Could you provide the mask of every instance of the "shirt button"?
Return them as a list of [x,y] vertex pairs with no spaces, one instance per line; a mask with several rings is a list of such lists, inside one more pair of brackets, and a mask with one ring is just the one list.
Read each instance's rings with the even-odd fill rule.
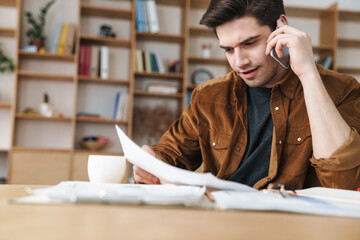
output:
[[241,152],[241,148],[237,148],[237,151],[240,152]]
[[214,146],[216,146],[216,143],[214,142],[211,144]]
[[279,109],[279,107],[275,107],[275,110],[278,111]]
[[296,140],[299,142],[302,140],[300,137]]
[[280,139],[279,144],[282,144],[282,141]]

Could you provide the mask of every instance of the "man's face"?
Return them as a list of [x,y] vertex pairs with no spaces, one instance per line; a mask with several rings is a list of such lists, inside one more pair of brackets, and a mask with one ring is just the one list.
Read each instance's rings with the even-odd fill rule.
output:
[[225,51],[226,56],[230,65],[245,82],[250,87],[262,87],[271,88],[284,75],[285,71],[278,63],[269,56],[265,55],[266,41],[271,32],[269,26],[260,26],[254,17],[246,16],[226,23],[217,27],[216,30],[220,45]]

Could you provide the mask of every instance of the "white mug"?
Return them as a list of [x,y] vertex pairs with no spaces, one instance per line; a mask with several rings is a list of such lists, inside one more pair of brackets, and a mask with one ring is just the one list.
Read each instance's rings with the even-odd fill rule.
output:
[[121,183],[125,175],[126,169],[126,158],[120,156],[98,155],[89,155],[88,160],[88,175],[90,182],[99,183]]

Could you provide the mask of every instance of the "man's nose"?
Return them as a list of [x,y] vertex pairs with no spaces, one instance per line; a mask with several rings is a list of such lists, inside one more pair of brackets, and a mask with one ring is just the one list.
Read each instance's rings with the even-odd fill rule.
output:
[[239,69],[244,69],[245,66],[250,64],[250,59],[247,53],[247,52],[242,49],[238,48],[236,48],[234,49],[235,57],[235,67]]

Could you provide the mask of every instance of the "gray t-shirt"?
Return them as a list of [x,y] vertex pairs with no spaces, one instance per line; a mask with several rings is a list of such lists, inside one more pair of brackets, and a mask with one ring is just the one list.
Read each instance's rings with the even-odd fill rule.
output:
[[273,123],[270,110],[270,106],[271,88],[253,88],[247,87],[248,123],[248,140],[246,149],[240,165],[236,171],[229,179],[230,180],[252,186],[261,179],[268,176],[273,128]]

